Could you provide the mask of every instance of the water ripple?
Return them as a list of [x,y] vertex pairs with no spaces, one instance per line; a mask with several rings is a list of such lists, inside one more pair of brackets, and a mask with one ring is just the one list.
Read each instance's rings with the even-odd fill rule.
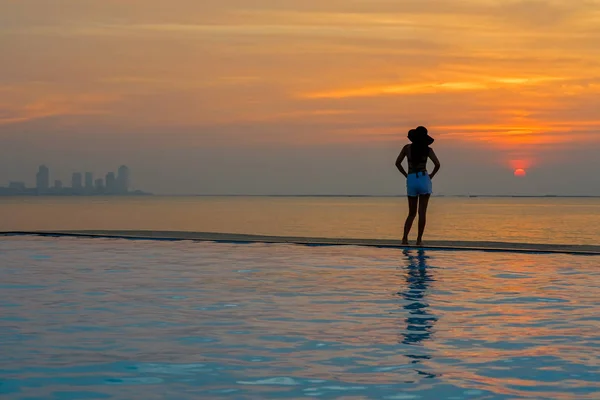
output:
[[18,237],[0,239],[0,394],[5,398],[103,399],[108,398],[231,398],[302,398],[467,399],[600,399],[599,374],[600,322],[598,258],[561,255],[411,251],[349,247],[307,247],[263,244],[239,245],[209,243],[37,238]]

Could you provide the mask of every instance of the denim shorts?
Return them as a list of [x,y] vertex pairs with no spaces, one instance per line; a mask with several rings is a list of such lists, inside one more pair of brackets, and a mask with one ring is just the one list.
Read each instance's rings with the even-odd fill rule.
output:
[[432,194],[432,183],[428,173],[426,172],[420,172],[412,173],[408,174],[407,181],[407,196],[412,197],[421,195]]

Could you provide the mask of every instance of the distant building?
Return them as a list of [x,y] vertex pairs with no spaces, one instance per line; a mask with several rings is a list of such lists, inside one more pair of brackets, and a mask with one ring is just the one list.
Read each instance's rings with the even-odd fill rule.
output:
[[120,194],[124,194],[128,193],[129,189],[129,183],[130,175],[129,168],[123,164],[118,170],[116,185],[116,192]]
[[71,186],[74,191],[81,191],[83,188],[83,183],[82,174],[78,172],[76,172],[72,174],[72,181]]
[[92,192],[94,188],[94,182],[93,173],[91,172],[85,172],[85,188],[87,192]]
[[105,189],[104,180],[101,178],[97,178],[94,183],[95,191],[99,194],[100,194],[104,193]]
[[16,181],[12,181],[5,187],[0,186],[0,196],[35,196],[39,195],[60,196],[90,196],[110,194],[111,195],[128,195],[132,196],[143,195],[152,195],[152,193],[131,189],[130,170],[126,165],[121,165],[116,173],[112,172],[107,173],[105,179],[99,178],[95,180],[93,172],[74,172],[71,177],[71,186],[63,186],[63,181],[56,179],[53,182],[53,186],[50,185],[50,169],[44,165],[40,165],[36,175],[36,184],[34,188],[27,188],[24,182]]
[[44,165],[40,165],[36,177],[36,188],[38,194],[43,194],[49,192],[50,182],[50,178],[49,169]]
[[24,182],[16,181],[10,181],[8,187],[9,189],[21,192],[21,191],[25,191],[26,187]]
[[106,192],[111,194],[115,194],[116,192],[116,180],[114,172],[110,172],[106,174],[105,186],[106,184]]

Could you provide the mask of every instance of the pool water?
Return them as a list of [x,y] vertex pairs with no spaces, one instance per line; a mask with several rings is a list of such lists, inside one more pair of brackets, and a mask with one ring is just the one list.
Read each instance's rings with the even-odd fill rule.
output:
[[384,249],[334,246],[324,247],[266,244],[239,245],[213,243],[22,237],[0,238],[0,393],[3,399],[142,399],[253,398],[512,399],[530,398],[600,399],[600,304],[600,257],[588,256]]

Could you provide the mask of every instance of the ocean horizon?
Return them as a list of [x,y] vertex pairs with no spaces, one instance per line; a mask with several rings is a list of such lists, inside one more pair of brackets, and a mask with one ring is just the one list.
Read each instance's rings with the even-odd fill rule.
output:
[[[375,239],[400,239],[407,210],[407,202],[404,196],[275,196],[207,195],[185,196],[159,196],[47,197],[0,197],[0,231],[77,230],[142,230],[208,232],[261,235]],[[425,240],[490,241],[524,243],[597,245],[600,234],[600,199],[593,197],[577,197],[437,196],[430,201]]]

